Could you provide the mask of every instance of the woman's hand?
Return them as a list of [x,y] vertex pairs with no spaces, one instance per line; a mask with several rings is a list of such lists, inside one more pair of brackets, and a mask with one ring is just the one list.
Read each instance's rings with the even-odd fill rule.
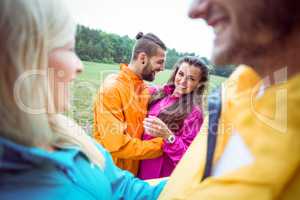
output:
[[173,134],[171,131],[163,121],[156,117],[152,116],[149,117],[144,119],[144,126],[145,132],[151,135],[152,136],[157,137],[161,137],[165,139],[167,139],[170,135],[174,135]]

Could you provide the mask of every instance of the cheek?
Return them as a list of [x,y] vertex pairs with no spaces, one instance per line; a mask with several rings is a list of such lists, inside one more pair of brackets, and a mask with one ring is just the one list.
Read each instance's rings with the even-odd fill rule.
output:
[[[266,18],[268,10],[273,10],[271,9],[266,9],[264,1],[244,1],[246,2],[236,4],[235,10],[236,14],[235,19],[233,23],[233,29],[232,33],[236,41],[244,45],[252,46],[260,44],[266,44],[271,41],[273,36],[273,32],[268,25],[271,24],[267,22]],[[274,19],[274,15],[272,13],[271,19]],[[245,14],[245,8],[249,14]],[[242,15],[244,17],[238,17]]]
[[188,88],[189,92],[193,91],[197,86],[197,83],[193,81],[189,82],[188,83]]
[[149,70],[150,72],[155,71],[156,67],[155,68],[155,63],[149,63]]
[[64,52],[59,51],[52,53],[49,57],[49,66],[50,70],[53,70],[55,80],[61,82],[68,82],[74,78],[75,78],[76,74],[76,66],[80,65],[79,64],[79,59],[74,55],[72,55],[72,52]]
[[70,82],[74,77],[75,79],[77,66],[80,66],[79,60],[76,56],[75,54],[73,57],[72,52],[61,52],[57,51],[49,55],[49,71],[50,87],[52,88],[53,92],[55,105],[58,112],[63,112],[68,109],[69,105],[70,95]]
[[180,77],[179,76],[175,76],[174,83],[177,84],[180,82]]

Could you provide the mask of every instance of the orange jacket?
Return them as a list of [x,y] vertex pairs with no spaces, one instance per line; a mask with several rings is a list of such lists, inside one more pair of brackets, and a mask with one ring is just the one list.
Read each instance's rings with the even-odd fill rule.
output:
[[147,108],[150,95],[147,87],[145,83],[125,65],[121,65],[121,72],[115,77],[110,77],[105,80],[96,97],[93,110],[94,112],[94,130],[93,134],[94,138],[106,148],[111,154],[117,166],[121,168],[129,171],[136,175],[139,167],[139,160],[154,158],[160,156],[162,153],[161,147],[163,142],[162,138],[155,138],[151,140],[143,141],[141,139],[143,131],[143,121],[147,113]]

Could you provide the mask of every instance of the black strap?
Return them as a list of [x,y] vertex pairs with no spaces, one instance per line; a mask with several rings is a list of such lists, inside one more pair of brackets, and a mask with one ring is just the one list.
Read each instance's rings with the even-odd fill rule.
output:
[[219,88],[213,92],[208,98],[208,111],[209,115],[208,128],[207,151],[206,157],[206,161],[204,173],[202,180],[206,179],[207,177],[211,176],[213,161],[214,154],[216,146],[217,135],[219,120],[221,112],[221,104],[222,106],[221,97],[221,88]]

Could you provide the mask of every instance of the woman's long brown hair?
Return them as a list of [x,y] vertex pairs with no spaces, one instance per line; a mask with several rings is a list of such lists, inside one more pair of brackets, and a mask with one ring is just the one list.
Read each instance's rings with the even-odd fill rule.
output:
[[[201,71],[201,77],[199,81],[200,86],[190,93],[182,96],[175,103],[168,107],[163,110],[158,116],[168,127],[172,132],[176,132],[180,130],[183,124],[184,120],[194,107],[194,106],[198,106],[199,108],[203,109],[203,95],[207,87],[208,77],[208,67],[202,62],[200,58],[193,56],[186,56],[177,61],[177,62],[174,66],[173,72],[167,84],[171,87],[175,88],[174,81],[179,68],[182,63],[186,63],[192,66],[199,68]],[[156,93],[153,94],[150,100],[149,108],[160,100],[167,96],[163,89],[159,89]]]

